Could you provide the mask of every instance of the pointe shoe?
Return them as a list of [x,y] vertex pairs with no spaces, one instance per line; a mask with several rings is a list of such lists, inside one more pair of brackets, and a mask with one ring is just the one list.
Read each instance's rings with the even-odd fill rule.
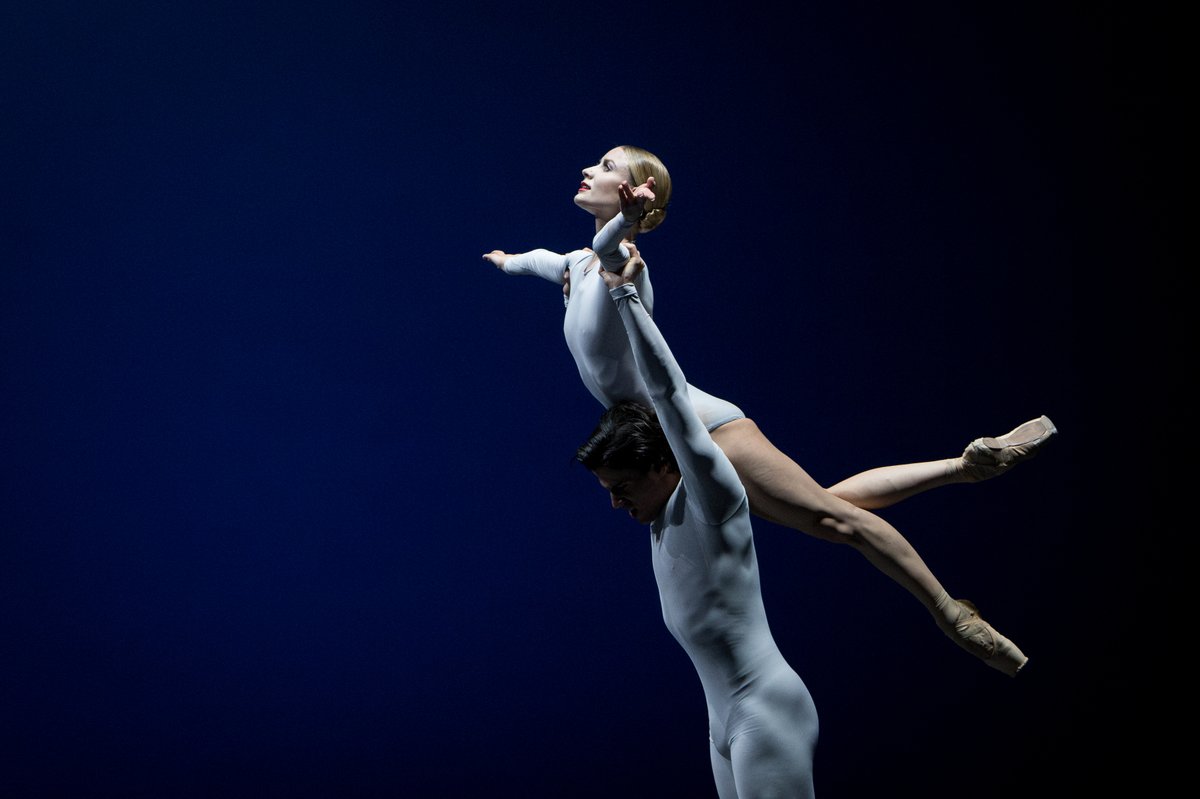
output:
[[1058,431],[1050,419],[1044,415],[1036,419],[1026,422],[1003,436],[978,438],[966,447],[961,459],[964,472],[973,480],[978,481],[997,476],[1021,461],[1034,457],[1038,450]]
[[950,600],[958,605],[958,618],[947,627],[943,627],[943,631],[962,648],[981,659],[988,665],[1014,678],[1029,660],[1013,642],[997,632],[989,623],[982,619],[976,607],[969,600]]

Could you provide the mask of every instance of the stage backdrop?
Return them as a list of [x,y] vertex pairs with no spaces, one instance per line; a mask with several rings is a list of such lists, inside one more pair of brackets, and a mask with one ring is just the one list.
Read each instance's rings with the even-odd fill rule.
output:
[[768,616],[782,651],[811,689],[821,718],[815,782],[824,797],[1001,797],[1070,789],[1082,769],[1107,762],[1106,780],[1121,780],[1122,727],[1100,724],[1129,711],[1119,657],[1134,614],[1125,578],[1139,561],[1138,543],[1099,519],[1106,498],[1087,449],[1101,419],[1093,287],[1141,233],[1139,101],[1121,74],[1126,27],[1111,14],[1010,6],[971,11],[953,2],[745,7],[347,2],[35,3],[1,12],[0,418],[3,794],[15,797],[712,797],[704,698],[692,666],[662,625],[646,530],[613,509],[590,475],[570,459],[603,410],[582,386],[561,334],[563,301],[556,285],[498,273],[481,254],[589,246],[594,223],[571,202],[583,169],[614,145],[637,144],[663,157],[676,184],[666,224],[639,241],[656,285],[656,319],[691,382],[738,405],[823,485],[872,466],[956,456],[969,441],[1048,413],[1061,433],[1040,457],[993,482],[946,487],[884,510],[954,595],[971,599],[1032,658],[1016,681],[986,667],[946,640],[915,601],[853,551],[757,521],[756,540]]

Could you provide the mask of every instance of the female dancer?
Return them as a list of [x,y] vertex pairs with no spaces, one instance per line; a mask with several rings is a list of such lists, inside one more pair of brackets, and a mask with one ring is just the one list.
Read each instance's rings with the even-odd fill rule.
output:
[[[745,487],[754,515],[828,541],[848,544],[918,599],[952,640],[996,669],[1014,677],[1028,660],[1018,647],[989,625],[970,602],[951,598],[908,541],[886,521],[870,512],[925,490],[950,483],[986,479],[1033,455],[1057,431],[1047,417],[1028,422],[999,438],[980,438],[970,444],[961,458],[873,469],[824,489],[790,458],[776,448],[737,407],[688,385],[689,397],[712,437],[732,463]],[[565,307],[564,334],[585,386],[607,408],[625,399],[651,404],[599,268],[620,272],[630,254],[620,243],[657,227],[664,220],[671,190],[669,173],[658,158],[640,148],[624,146],[612,149],[594,166],[586,168],[574,202],[596,218],[596,232],[592,250],[579,250],[563,255],[539,249],[515,256],[496,249],[482,257],[509,274],[533,274],[563,286]],[[633,282],[644,306],[652,314],[653,296],[647,268]]]

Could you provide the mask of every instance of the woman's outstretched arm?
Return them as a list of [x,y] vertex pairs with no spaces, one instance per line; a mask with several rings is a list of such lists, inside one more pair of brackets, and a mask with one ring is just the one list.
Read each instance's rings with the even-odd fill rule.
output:
[[561,285],[564,281],[564,274],[569,264],[568,256],[543,249],[539,249],[519,254],[509,254],[497,249],[484,254],[483,258],[507,274],[516,275],[534,275]]

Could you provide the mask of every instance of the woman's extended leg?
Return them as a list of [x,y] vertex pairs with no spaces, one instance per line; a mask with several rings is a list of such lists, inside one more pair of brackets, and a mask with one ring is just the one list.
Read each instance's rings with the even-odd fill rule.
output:
[[796,463],[770,443],[751,419],[739,419],[712,430],[712,437],[730,459],[745,486],[752,510],[755,515],[829,541],[848,544],[858,550],[876,567],[915,596],[933,616],[939,627],[954,641],[998,670],[1014,676],[1027,659],[1014,644],[993,630],[968,603],[951,598],[909,542],[887,521],[825,490]]
[[1036,456],[1038,449],[1058,431],[1048,417],[1044,416],[1021,425],[1003,436],[979,438],[969,444],[962,456],[941,460],[880,467],[851,476],[828,488],[829,492],[860,508],[874,510],[886,507],[923,491],[954,483],[982,481],[1003,473],[1017,463]]

